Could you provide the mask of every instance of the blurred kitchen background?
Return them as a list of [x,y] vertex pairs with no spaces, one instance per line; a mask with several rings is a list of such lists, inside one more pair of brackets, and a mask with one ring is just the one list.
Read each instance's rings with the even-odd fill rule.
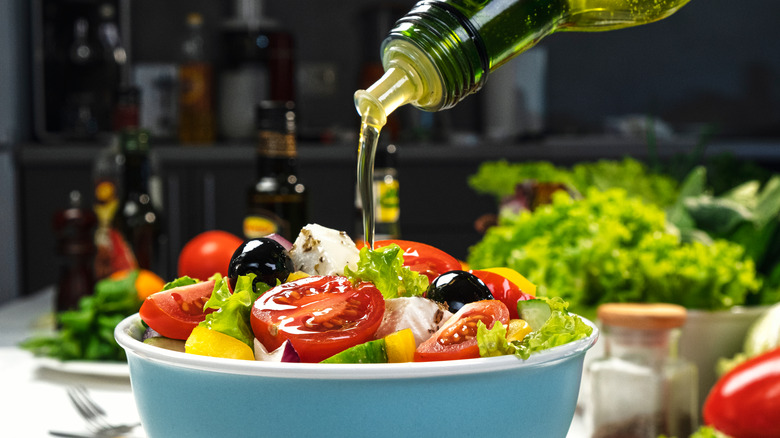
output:
[[[156,270],[167,280],[175,274],[176,255],[187,240],[202,230],[221,229],[241,235],[247,187],[256,180],[253,135],[230,121],[252,120],[252,108],[236,107],[250,83],[236,71],[258,67],[250,55],[234,52],[238,43],[229,37],[237,22],[253,19],[274,30],[285,29],[293,38],[291,57],[294,74],[291,98],[296,101],[299,175],[309,191],[310,221],[355,233],[354,193],[356,141],[359,124],[351,94],[378,78],[379,44],[393,22],[410,8],[415,1],[327,0],[264,0],[259,17],[254,2],[205,0],[0,0],[0,242],[0,303],[56,283],[57,276],[53,214],[69,205],[69,193],[78,189],[84,206],[93,205],[93,164],[108,142],[107,112],[96,103],[101,80],[93,79],[92,97],[75,97],[67,91],[82,86],[66,66],[81,35],[87,39],[86,47],[112,46],[114,61],[125,66],[117,74],[140,89],[140,122],[152,131],[151,148],[157,182],[155,197],[163,219]],[[548,160],[558,164],[628,156],[642,160],[688,156],[706,146],[705,156],[729,153],[736,161],[751,161],[773,170],[780,168],[780,40],[780,3],[761,0],[694,0],[675,15],[658,23],[614,32],[552,35],[489,78],[487,88],[450,110],[434,114],[404,107],[383,136],[398,147],[397,165],[401,183],[401,237],[428,242],[462,258],[480,236],[473,224],[479,216],[496,208],[494,199],[474,193],[466,183],[482,161],[505,158],[512,161]],[[215,140],[200,146],[180,145],[175,131],[175,78],[188,28],[186,17],[193,12],[201,14],[206,58],[213,64],[217,127]],[[92,110],[87,123],[78,124],[85,107]]]

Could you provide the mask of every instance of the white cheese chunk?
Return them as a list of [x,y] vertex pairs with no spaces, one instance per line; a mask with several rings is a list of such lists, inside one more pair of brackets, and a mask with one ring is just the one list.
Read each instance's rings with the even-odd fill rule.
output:
[[344,267],[348,266],[353,270],[357,269],[357,262],[359,258],[359,251],[350,237],[344,232],[328,228],[315,224],[307,224],[301,231],[289,252],[294,265],[295,270],[304,272],[313,275],[344,275]]
[[264,345],[256,338],[254,338],[254,348],[255,360],[260,361],[281,362],[282,358],[286,345],[288,341],[284,341],[284,343],[278,348],[272,352],[268,352]]
[[438,330],[444,322],[453,315],[446,308],[431,300],[421,297],[403,297],[385,300],[385,311],[382,322],[376,333],[375,337],[378,339],[395,332],[407,328],[411,329],[414,335],[416,345],[418,346]]

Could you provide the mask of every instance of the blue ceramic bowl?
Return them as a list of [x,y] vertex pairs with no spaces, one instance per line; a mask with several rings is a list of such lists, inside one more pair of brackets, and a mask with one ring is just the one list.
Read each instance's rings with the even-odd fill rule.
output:
[[498,437],[561,438],[566,436],[573,417],[579,390],[585,353],[597,341],[598,331],[590,321],[585,321],[595,329],[588,338],[533,355],[526,361],[511,356],[425,363],[386,364],[319,364],[258,362],[206,357],[175,352],[144,344],[140,341],[144,328],[138,315],[132,315],[119,324],[115,332],[116,341],[127,351],[132,388],[143,425],[150,438],[195,437],[272,437],[276,438],[313,437]]

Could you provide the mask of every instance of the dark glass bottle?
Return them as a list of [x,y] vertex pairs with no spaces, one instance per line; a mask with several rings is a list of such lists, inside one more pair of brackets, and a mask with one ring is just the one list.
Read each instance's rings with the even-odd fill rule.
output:
[[244,220],[243,227],[245,238],[255,238],[274,233],[279,234],[290,240],[294,239],[300,230],[308,222],[306,188],[300,181],[297,174],[297,155],[295,129],[295,114],[293,102],[266,101],[258,105],[257,112],[258,139],[256,159],[258,181],[248,189],[247,204],[247,215]]
[[121,154],[124,161],[122,176],[122,192],[118,211],[115,217],[116,221],[116,227],[124,236],[131,247],[140,268],[153,269],[157,251],[157,237],[159,233],[159,225],[160,217],[153,204],[149,188],[149,182],[151,174],[151,167],[149,157],[149,134],[143,129],[125,129],[120,134],[120,142]]
[[73,190],[70,194],[70,204],[68,208],[58,211],[53,218],[53,226],[57,241],[57,253],[59,261],[59,275],[56,294],[55,308],[57,312],[75,309],[81,297],[92,294],[95,281],[93,262],[96,251],[93,235],[97,220],[95,213],[81,206],[81,193]]

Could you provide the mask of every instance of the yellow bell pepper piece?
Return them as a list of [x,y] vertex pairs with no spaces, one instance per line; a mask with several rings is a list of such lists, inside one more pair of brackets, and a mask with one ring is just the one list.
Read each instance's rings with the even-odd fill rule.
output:
[[391,334],[384,337],[385,345],[388,361],[388,363],[393,363],[412,362],[413,360],[416,345],[413,333],[411,329],[407,328]]
[[296,271],[289,274],[285,282],[291,282],[299,279],[308,277],[310,275],[302,271]]
[[517,341],[522,341],[523,338],[533,330],[526,321],[522,319],[511,319],[508,324],[506,338],[508,342]]
[[235,338],[199,325],[192,332],[185,343],[185,352],[187,353],[213,357],[229,358],[247,360],[254,360],[254,352],[247,344]]
[[513,269],[504,267],[483,269],[482,270],[495,273],[504,277],[513,283],[523,292],[531,295],[536,296],[536,286],[521,274]]

